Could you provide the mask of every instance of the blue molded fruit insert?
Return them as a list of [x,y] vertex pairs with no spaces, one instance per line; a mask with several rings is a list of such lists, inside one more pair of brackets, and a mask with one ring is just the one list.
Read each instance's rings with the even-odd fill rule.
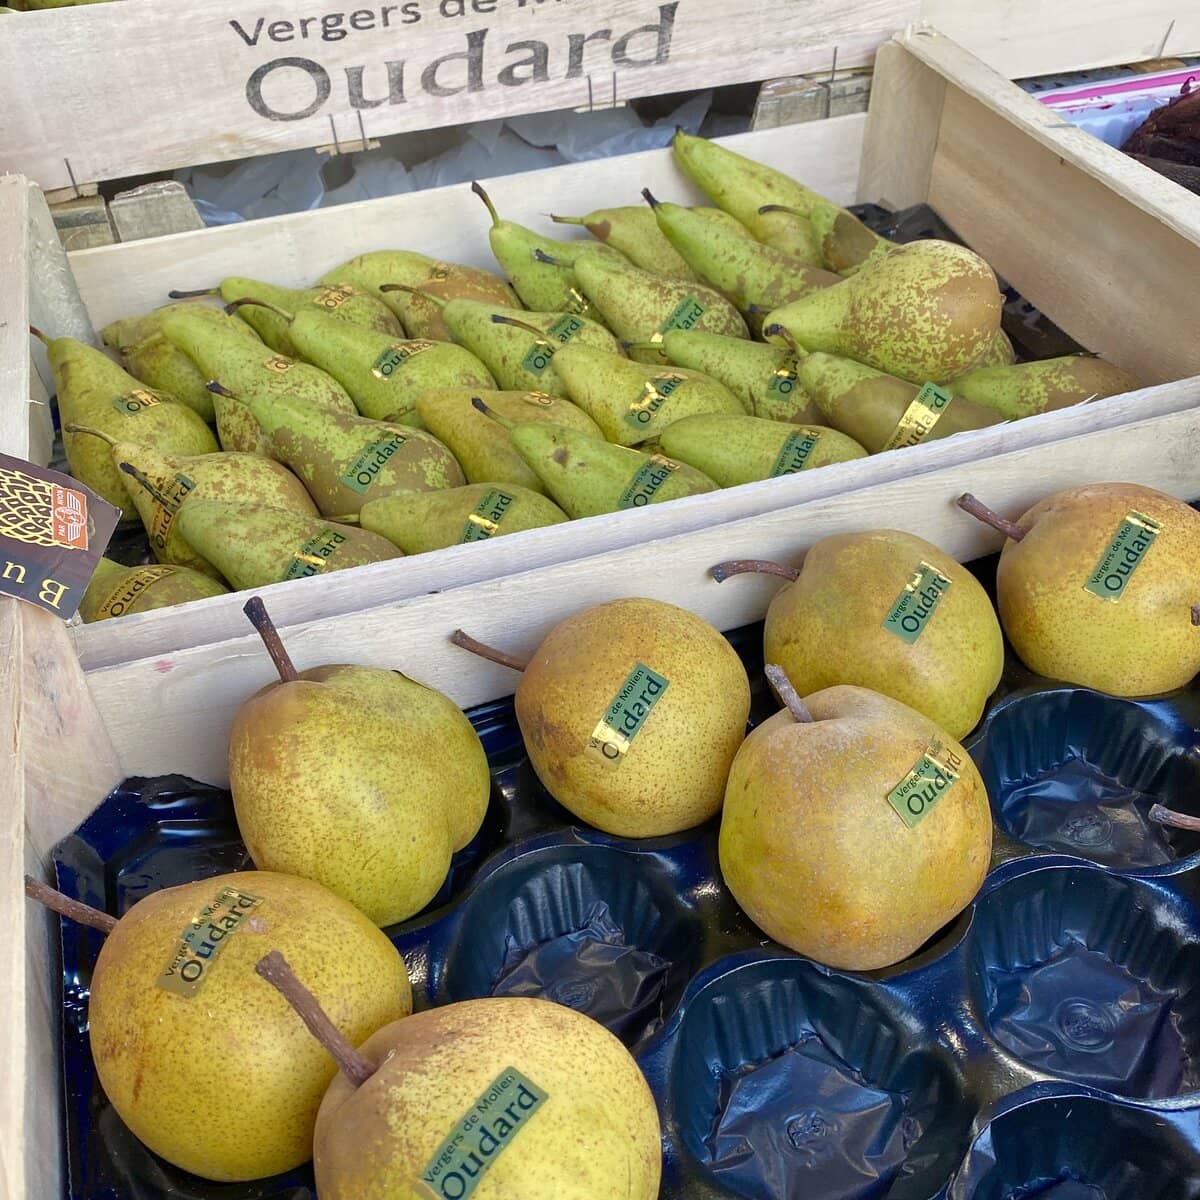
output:
[[1200,741],[1194,728],[1200,714],[1194,699],[1186,694],[1163,700],[1135,701],[1111,697],[1086,689],[1066,686],[1023,690],[1006,697],[990,713],[969,747],[985,781],[998,828],[1027,847],[1046,852],[1077,855],[1105,866],[1153,874],[1200,865],[1200,833],[1164,828],[1147,816],[1153,803],[1200,816]]
[[1200,1078],[1200,946],[1195,908],[1178,896],[1135,879],[1089,867],[1062,867],[1028,871],[996,885],[977,904],[965,947],[970,993],[982,1027],[1012,1056],[1035,1071],[1125,1096],[1152,1099],[1171,1097],[1196,1088]]

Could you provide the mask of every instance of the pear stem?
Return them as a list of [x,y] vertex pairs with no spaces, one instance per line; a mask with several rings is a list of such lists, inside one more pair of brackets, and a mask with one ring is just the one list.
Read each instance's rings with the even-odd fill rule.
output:
[[78,923],[94,928],[107,935],[117,926],[118,920],[110,915],[80,901],[71,898],[29,875],[24,875],[25,895],[59,914]]
[[992,527],[1014,541],[1020,542],[1028,532],[1027,528],[1003,518],[985,505],[970,493],[965,493],[957,499],[956,503],[961,509],[982,522]]
[[533,249],[533,258],[537,261],[560,268],[568,265],[555,258],[547,254],[539,248]]
[[140,470],[131,464],[126,462],[117,463],[119,470],[130,476],[160,504],[166,510],[173,513],[178,511],[179,502],[168,497]]
[[545,341],[547,336],[546,332],[537,328],[528,322],[500,314],[493,313],[490,318],[492,323],[510,326],[524,330],[533,334],[540,341]]
[[524,672],[529,664],[528,660],[508,654],[475,639],[460,629],[456,629],[449,638],[452,643],[496,664],[508,667],[519,672]]
[[802,210],[794,207],[776,204],[767,204],[762,206],[758,210],[759,215],[778,212],[779,213],[784,213],[798,217],[807,219],[808,214]]
[[336,1062],[340,1070],[356,1088],[367,1082],[375,1073],[375,1066],[355,1048],[330,1019],[315,996],[298,978],[282,954],[276,950],[270,952],[256,963],[255,972],[279,991],[316,1039]]
[[548,214],[551,221],[556,223],[580,226],[586,225],[586,221],[583,217]]
[[402,284],[383,284],[377,289],[381,292],[403,292],[431,302],[441,308],[445,306],[447,302],[446,298],[434,295],[422,289]]
[[235,399],[239,398],[237,394],[224,387],[218,380],[208,380],[205,385],[206,389],[212,393],[226,398]]
[[482,414],[490,418],[509,431],[516,429],[517,423],[506,418],[500,414],[490,409],[481,397],[475,396],[471,401],[473,407]]
[[710,574],[716,582],[721,583],[730,577],[744,573],[758,573],[778,576],[793,582],[798,578],[799,571],[787,565],[767,560],[732,560],[715,565],[710,570]]
[[645,201],[650,205],[652,209],[657,207],[660,203],[654,196],[648,188],[641,189],[641,194]]
[[49,346],[51,339],[41,330],[37,327],[30,324],[28,328],[31,335],[43,343],[43,345]]
[[207,289],[184,290],[173,290],[168,293],[169,298],[174,300],[187,299],[205,296],[215,296],[219,294],[219,290],[215,288],[205,288]]
[[243,306],[254,306],[263,308],[291,323],[294,319],[294,315],[272,303],[250,297],[243,297],[232,301],[225,305],[224,312],[233,315]]
[[493,225],[500,225],[500,220],[496,208],[488,193],[478,181],[473,181],[471,185],[471,189],[484,203],[492,219]]
[[1195,832],[1200,832],[1200,817],[1191,816],[1171,810],[1160,804],[1156,803],[1148,810],[1150,819],[1162,825]]
[[243,611],[260,636],[283,682],[292,682],[298,679],[299,675],[261,598],[254,596],[244,606]]
[[648,351],[652,350],[660,354],[664,352],[661,344],[653,342],[621,341],[620,346],[625,351]]
[[784,341],[790,351],[798,358],[807,357],[809,352],[799,345],[794,336],[782,325],[777,323],[763,328],[763,337],[778,337]]
[[814,718],[781,667],[774,665],[767,665],[764,669],[764,674],[797,723],[812,723]]
[[1193,626],[1200,627],[1200,604],[1192,605],[1191,612],[1191,622]]
[[90,427],[73,423],[71,423],[63,427],[63,432],[74,435],[79,434],[94,436],[104,441],[110,446],[116,446],[117,440],[104,432]]

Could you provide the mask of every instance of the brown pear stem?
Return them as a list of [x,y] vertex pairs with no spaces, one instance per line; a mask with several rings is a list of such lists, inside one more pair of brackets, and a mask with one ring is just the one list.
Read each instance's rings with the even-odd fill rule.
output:
[[314,995],[298,978],[282,954],[278,950],[270,952],[256,963],[255,970],[258,975],[276,988],[305,1024],[308,1029],[335,1061],[343,1074],[356,1088],[367,1082],[375,1073],[375,1066],[352,1045],[327,1015]]
[[957,499],[956,503],[961,509],[982,522],[992,527],[1014,541],[1020,542],[1028,532],[1027,528],[1003,518],[985,505],[970,493],[965,493]]
[[224,311],[229,314],[236,314],[239,309],[244,306],[260,307],[271,312],[290,323],[294,320],[294,314],[288,312],[275,304],[251,297],[243,297],[231,301],[224,306]]
[[25,879],[25,892],[27,896],[55,912],[78,923],[94,928],[107,935],[117,926],[118,920],[107,913],[67,896],[44,883],[26,874]]
[[777,337],[784,341],[789,350],[798,358],[808,357],[809,352],[800,345],[788,329],[783,325],[776,323],[764,328],[763,337]]
[[501,223],[496,209],[488,193],[478,181],[473,181],[471,185],[471,189],[475,194],[481,198],[487,209],[495,226]]
[[785,705],[797,723],[812,723],[814,718],[781,667],[771,664],[764,667],[764,674],[780,699]]
[[28,327],[30,334],[47,346],[50,344],[50,338],[41,330],[37,327],[30,324]]
[[547,337],[546,332],[525,321],[499,314],[492,313],[490,318],[492,323],[515,327],[533,334],[540,341],[545,341]]
[[231,391],[225,387],[217,380],[208,380],[205,385],[206,389],[212,393],[226,398],[239,399],[236,393]]
[[552,222],[580,226],[586,225],[585,218],[576,216],[567,216],[551,214],[547,214]]
[[173,290],[168,293],[169,298],[174,300],[187,299],[208,296],[215,296],[219,295],[219,289],[215,288],[204,288],[206,289],[184,290]]
[[758,211],[759,215],[778,212],[783,213],[806,219],[808,218],[808,213],[800,209],[790,206],[774,204],[761,205]]
[[549,255],[539,248],[534,248],[533,253],[534,259],[540,262],[558,267],[564,267],[568,265]]
[[1200,833],[1200,817],[1191,816],[1174,811],[1156,803],[1149,810],[1149,818],[1162,825]]
[[165,495],[141,470],[126,462],[119,462],[118,466],[119,470],[130,476],[164,508],[170,512],[178,512],[179,502]]
[[523,673],[529,665],[529,661],[509,654],[476,640],[461,629],[456,629],[450,637],[452,643],[473,653],[487,660]]
[[104,441],[110,446],[114,446],[118,443],[116,439],[104,432],[90,427],[74,423],[70,423],[63,427],[63,432],[71,434],[82,434],[96,437]]
[[778,576],[793,582],[798,578],[799,571],[784,564],[766,560],[732,560],[715,565],[710,570],[710,574],[716,582],[721,583],[730,577],[744,573],[758,573]]
[[379,286],[378,290],[385,293],[396,292],[403,292],[433,303],[440,308],[444,307],[447,302],[446,298],[434,295],[420,288],[402,284],[384,284]]
[[658,207],[660,202],[657,200],[648,188],[642,188],[641,193],[644,200],[650,205],[652,209]]
[[1191,622],[1193,626],[1200,627],[1200,604],[1192,605],[1191,612]]
[[260,636],[283,682],[292,682],[298,679],[299,675],[261,598],[256,596],[248,600],[244,606],[243,611]]

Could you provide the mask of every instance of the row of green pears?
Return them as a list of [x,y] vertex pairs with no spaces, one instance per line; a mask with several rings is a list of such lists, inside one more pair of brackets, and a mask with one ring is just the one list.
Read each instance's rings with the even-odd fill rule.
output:
[[128,569],[104,560],[83,603],[83,619],[95,620],[608,513],[839,463],[1132,389],[1137,383],[1117,368],[1087,355],[1018,365],[1000,325],[1002,298],[991,267],[967,248],[935,240],[894,247],[838,206],[778,172],[706,140],[679,133],[674,144],[676,162],[717,207],[686,207],[643,194],[647,204],[552,220],[586,226],[592,240],[560,241],[500,217],[483,188],[472,184],[491,214],[490,245],[505,276],[407,251],[375,251],[341,264],[308,289],[294,290],[233,276],[144,316],[113,322],[102,335],[125,364],[71,339],[48,340],[68,461],[75,476],[144,524],[157,565]]

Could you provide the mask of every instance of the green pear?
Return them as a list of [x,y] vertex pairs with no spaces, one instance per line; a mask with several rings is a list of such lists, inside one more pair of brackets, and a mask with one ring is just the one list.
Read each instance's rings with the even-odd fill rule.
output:
[[605,441],[566,427],[537,423],[514,424],[490,412],[480,399],[475,405],[507,427],[513,446],[540,480],[548,496],[572,519],[629,509],[716,490],[717,485],[700,471],[657,454],[650,455]]
[[[481,268],[439,261],[411,251],[383,250],[361,255],[327,272],[319,282],[329,284],[350,283],[374,294],[386,304],[402,323],[409,338],[439,341],[452,340],[439,308],[429,297],[441,300],[466,299],[501,306],[517,306],[519,302],[515,292],[498,276]],[[383,291],[385,284],[401,284],[417,290],[417,294],[396,290]]]
[[598,423],[606,439],[622,446],[634,446],[660,435],[671,423],[683,417],[703,413],[746,414],[744,402],[721,383],[698,372],[675,368],[658,368],[578,343],[559,349],[553,361],[571,399]]
[[402,557],[398,548],[375,534],[314,516],[277,508],[199,499],[180,508],[176,524],[183,538],[216,567],[236,591]]
[[[244,399],[215,381],[210,381],[207,387],[213,397],[215,424],[221,449],[230,452],[254,454],[269,458],[276,458],[269,436],[254,418],[252,411]],[[263,399],[273,398],[269,392]]]
[[385,537],[409,555],[482,540],[564,522],[568,519],[565,513],[542,494],[511,484],[480,483],[433,492],[403,492],[365,502],[359,514],[360,527]]
[[[658,341],[670,329],[696,329],[734,336],[749,336],[746,325],[737,309],[716,291],[698,284],[663,278],[588,251],[575,261],[574,273],[579,286],[595,306],[604,322],[624,342],[640,344]],[[646,362],[661,363],[665,361],[659,352],[639,349],[633,356]]]
[[214,327],[245,336],[253,342],[261,342],[259,336],[249,325],[230,314],[220,305],[207,303],[204,298],[174,302],[157,308],[141,316],[122,318],[110,323],[101,330],[101,338],[107,346],[123,355],[133,347],[161,333],[164,321],[172,314],[182,312],[210,322]]
[[751,414],[765,419],[808,425],[824,423],[822,414],[799,382],[796,359],[805,355],[780,346],[691,330],[671,330],[662,336],[661,347],[668,360],[678,366],[701,372],[721,382],[740,398],[746,398]]
[[988,700],[999,684],[1004,660],[1003,636],[990,598],[971,572],[929,542],[903,531],[879,530],[826,537],[809,548],[799,572],[777,563],[743,560],[713,568],[718,581],[740,572],[760,571],[795,580],[777,593],[768,609],[764,629],[765,661],[778,664],[804,694],[843,683],[872,689],[916,709],[958,739],[977,726]]
[[136,613],[159,609],[227,593],[228,589],[222,584],[202,573],[183,566],[156,564],[128,567],[101,556],[78,608],[82,622],[90,623]]
[[762,315],[840,281],[840,276],[821,269],[748,237],[743,230],[731,233],[684,206],[660,202],[646,189],[643,193],[662,232],[689,265],[697,278],[722,294],[747,318],[752,329],[761,328]]
[[598,439],[604,439],[600,427],[581,409],[570,402],[541,392],[474,391],[466,389],[436,389],[423,393],[417,400],[417,411],[427,429],[451,449],[471,484],[512,484],[544,495],[545,489],[539,478],[513,447],[508,430],[498,422],[486,416],[472,404],[473,397],[482,398],[490,410],[513,423],[534,422],[564,426]]
[[758,726],[745,740],[730,770],[719,837],[720,872],[738,904],[763,932],[789,949],[835,969],[857,971],[879,970],[909,957],[973,900],[991,864],[992,822],[986,787],[966,750],[926,716],[889,697],[855,686],[834,686],[799,699],[781,669],[767,668],[786,690],[788,708]]
[[[124,483],[104,440],[123,440],[177,455],[203,455],[216,451],[218,445],[207,425],[195,412],[166,394],[144,387],[103,352],[71,338],[48,338],[31,326],[31,331],[45,344],[55,386],[65,453],[72,474],[106,501],[123,510],[122,520],[136,520]],[[75,425],[103,433],[102,439],[71,431]]]
[[979,367],[953,381],[947,388],[957,397],[993,411],[1006,419],[1012,420],[1135,390],[1140,386],[1131,375],[1100,359],[1085,355],[1076,355],[1020,364]]
[[671,424],[661,433],[660,446],[666,454],[702,471],[722,487],[729,487],[868,456],[867,451],[855,441],[833,429],[790,425],[746,415],[698,415],[685,417]]
[[[446,879],[453,853],[471,842],[483,822],[491,792],[489,764],[473,724],[447,696],[392,669],[358,665],[328,665],[297,672],[257,596],[245,608],[262,637],[281,677],[249,698],[238,711],[229,734],[229,778],[239,831],[255,864],[316,881],[354,905],[377,925],[390,925],[414,915],[431,901]],[[400,552],[374,534],[346,529],[366,545],[380,542],[395,558]]]
[[1128,483],[1096,483],[1052,494],[1030,508],[1014,523],[1002,519],[970,495],[960,498],[959,505],[1006,535],[997,570],[997,600],[1002,626],[1018,655],[1032,671],[1050,678],[1118,696],[1153,696],[1186,686],[1200,669],[1200,514],[1187,504],[1155,489]]
[[806,210],[771,204],[763,206],[759,211],[764,218],[777,214],[790,214],[794,217],[807,219],[817,239],[824,265],[844,276],[851,276],[866,265],[887,253],[895,244],[876,234],[853,214],[814,193],[809,193],[813,200]]
[[[314,310],[301,310],[293,315],[279,309],[280,317],[288,320],[288,335],[304,358],[331,374],[347,391],[361,415],[368,418],[410,425],[419,424],[414,404],[421,393],[433,387],[492,387],[495,383],[483,363],[463,347],[418,339],[402,340],[340,321]],[[256,301],[241,307],[260,307]]]
[[[283,1001],[256,972],[256,964],[270,947],[283,952],[303,971],[312,995],[338,1036],[355,1042],[412,1012],[412,993],[404,961],[391,941],[356,908],[313,881],[267,871],[246,871],[215,876],[144,894],[118,920],[26,877],[26,894],[105,934],[89,983],[87,1026],[92,1058],[103,1093],[130,1132],[152,1152],[190,1174],[222,1184],[256,1180],[300,1167],[311,1157],[313,1131],[321,1099],[336,1069]],[[198,1113],[238,1111],[237,1136],[197,1136]],[[196,1047],[228,1045],[233,1030],[241,1031],[235,1053],[199,1053]],[[232,1192],[262,1191],[258,1184]]]
[[366,502],[397,492],[459,487],[466,481],[452,453],[431,434],[412,428],[312,408],[295,400],[264,398],[249,402],[250,411],[268,435],[277,458],[295,473],[308,489],[323,517],[355,515]]
[[443,316],[454,340],[475,354],[485,365],[501,389],[509,391],[540,390],[555,396],[566,397],[566,389],[553,366],[554,354],[566,344],[584,344],[609,353],[621,354],[620,346],[615,337],[603,326],[584,317],[569,313],[543,313],[507,308],[498,308],[472,301],[453,300],[444,305]]
[[980,367],[991,366],[1006,366],[1013,365],[1016,361],[1016,353],[1011,340],[1002,328],[997,333],[991,346],[979,364]]
[[951,243],[928,239],[897,247],[836,285],[819,290],[766,316],[764,326],[782,325],[803,348],[845,356],[916,383],[941,382],[964,374],[992,350],[999,330],[1003,299],[991,268],[970,249]]

